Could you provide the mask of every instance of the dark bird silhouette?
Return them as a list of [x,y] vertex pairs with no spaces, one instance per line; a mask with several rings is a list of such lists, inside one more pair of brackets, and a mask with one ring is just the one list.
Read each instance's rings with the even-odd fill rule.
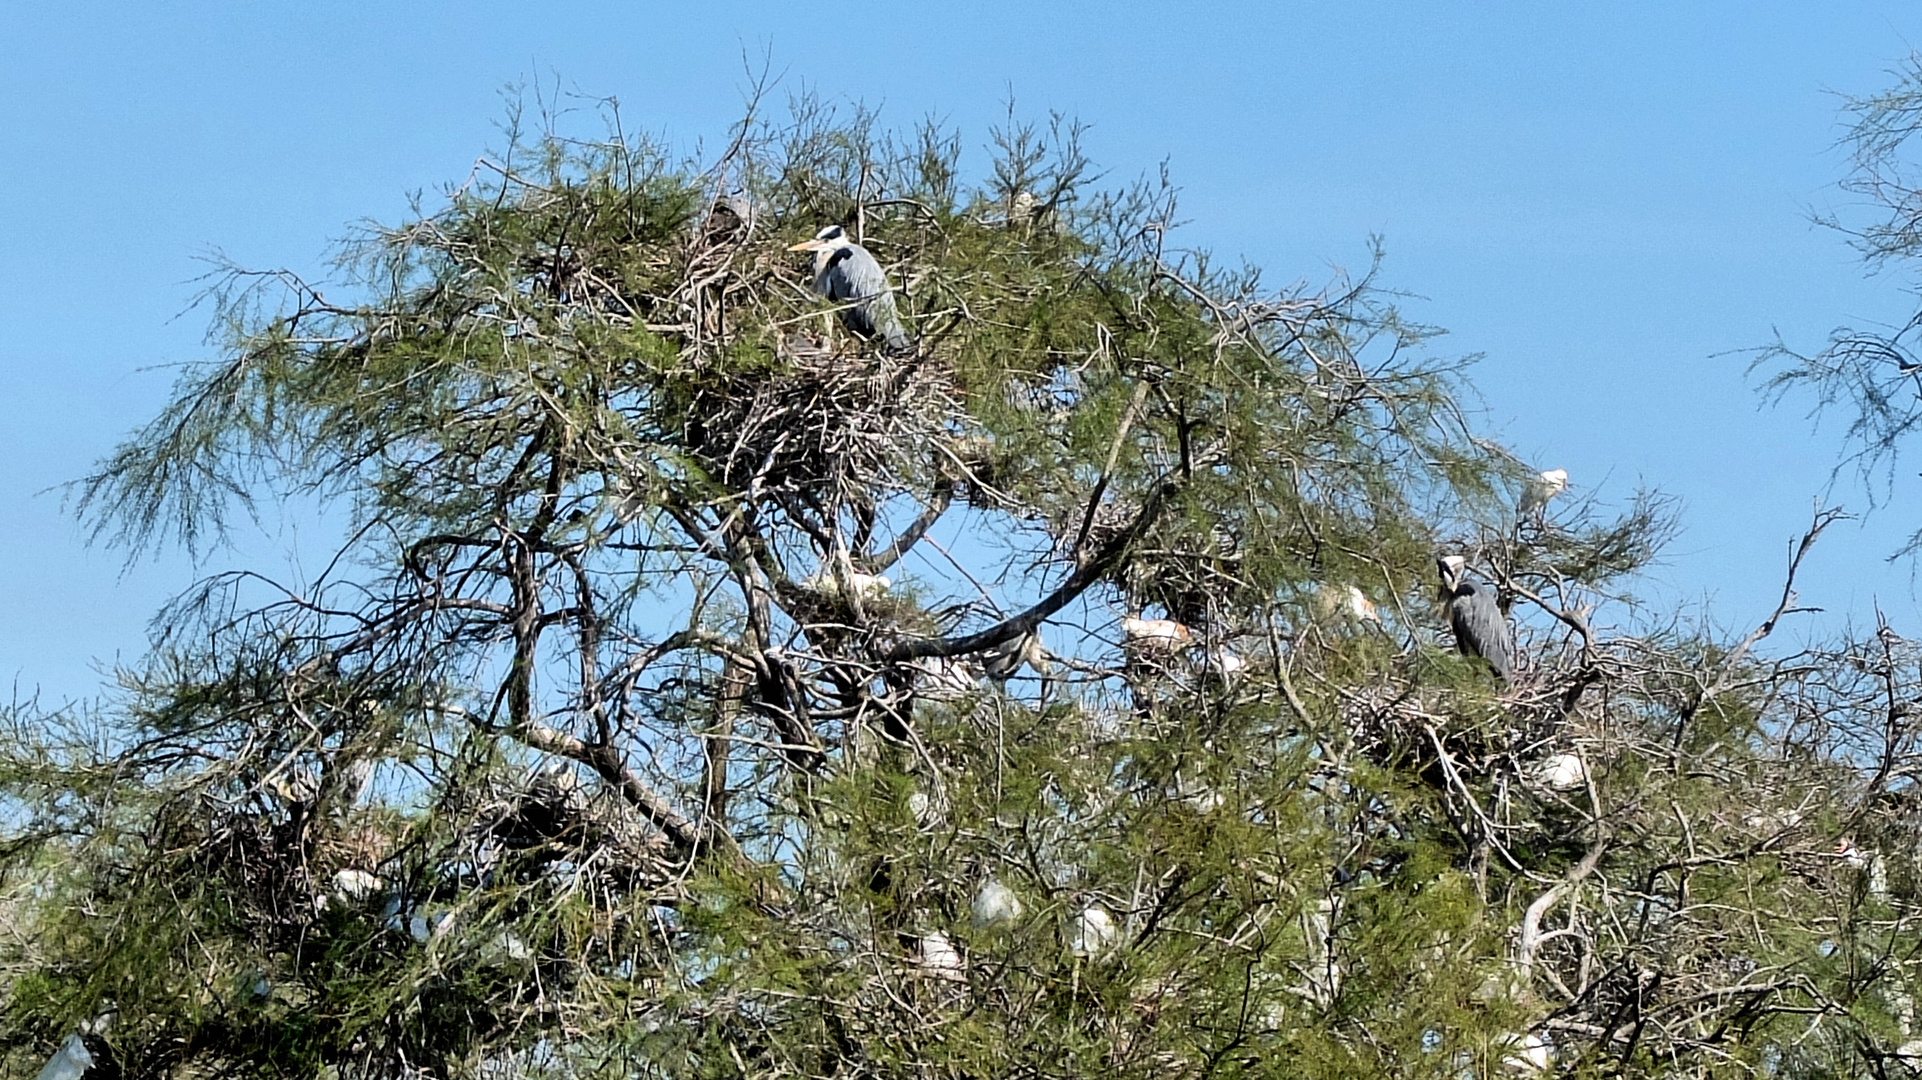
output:
[[1459,652],[1485,659],[1505,684],[1512,682],[1514,647],[1507,622],[1499,608],[1492,590],[1465,575],[1466,559],[1451,555],[1438,558],[1437,562],[1440,579],[1440,593]]

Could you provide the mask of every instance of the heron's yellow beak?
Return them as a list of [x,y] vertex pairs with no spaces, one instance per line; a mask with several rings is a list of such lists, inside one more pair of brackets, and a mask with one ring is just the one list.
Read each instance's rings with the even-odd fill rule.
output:
[[821,246],[821,242],[817,239],[812,238],[792,245],[786,250],[793,252],[818,250]]

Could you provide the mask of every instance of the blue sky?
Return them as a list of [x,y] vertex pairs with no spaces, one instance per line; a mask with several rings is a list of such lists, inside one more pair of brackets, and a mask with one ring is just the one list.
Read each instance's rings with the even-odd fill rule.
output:
[[[1258,263],[1279,283],[1364,266],[1370,234],[1386,238],[1388,284],[1414,292],[1413,314],[1451,329],[1444,351],[1486,354],[1475,374],[1486,426],[1543,466],[1566,466],[1578,487],[1621,498],[1646,481],[1684,500],[1686,530],[1647,586],[1662,602],[1695,605],[1724,627],[1750,624],[1773,605],[1786,550],[1835,463],[1836,431],[1814,431],[1799,408],[1762,410],[1733,351],[1782,336],[1813,348],[1836,323],[1899,319],[1909,298],[1899,276],[1868,278],[1837,235],[1809,226],[1808,211],[1840,207],[1837,96],[1875,91],[1922,34],[1922,8],[1897,3],[1698,4],[1368,3],[1166,5],[1032,3],[878,7],[857,22],[858,5],[217,4],[11,4],[0,44],[0,446],[0,539],[10,554],[0,584],[0,673],[55,700],[92,692],[100,664],[140,654],[148,615],[195,574],[185,559],[165,556],[125,569],[119,553],[86,549],[54,486],[77,477],[162,402],[170,365],[207,356],[202,315],[183,312],[210,248],[250,265],[317,271],[328,244],[359,218],[398,219],[410,194],[460,179],[494,139],[505,84],[533,78],[620,100],[627,121],[683,144],[719,137],[739,111],[747,58],[770,57],[785,86],[872,104],[903,126],[934,113],[981,148],[1012,90],[1021,112],[1067,111],[1094,126],[1087,145],[1118,180],[1169,162],[1184,191],[1187,243]],[[1830,533],[1808,567],[1801,598],[1829,610],[1810,629],[1869,621],[1878,603],[1901,631],[1922,637],[1922,612],[1908,566],[1882,561],[1922,519],[1914,484],[1899,484],[1888,509]],[[278,520],[213,561],[280,565],[294,526]],[[1859,510],[1867,500],[1847,485],[1834,497]]]

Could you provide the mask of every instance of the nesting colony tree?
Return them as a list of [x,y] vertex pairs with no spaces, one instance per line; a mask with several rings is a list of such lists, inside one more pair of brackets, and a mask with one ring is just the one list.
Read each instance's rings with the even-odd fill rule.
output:
[[[128,1076],[1483,1076],[1548,1066],[1620,1073],[1835,1075],[1890,1060],[1911,1036],[1909,794],[1917,657],[1894,635],[1780,663],[1684,630],[1608,631],[1623,584],[1653,553],[1665,526],[1654,500],[1606,520],[1591,502],[1515,503],[1539,476],[1466,426],[1457,374],[1366,280],[1280,291],[1172,245],[1165,184],[1097,191],[1070,127],[1001,130],[990,182],[963,190],[957,137],[930,128],[898,140],[805,103],[789,126],[746,123],[719,159],[685,163],[631,139],[518,138],[432,208],[350,245],[335,285],[235,271],[223,284],[222,351],[87,484],[85,510],[114,541],[205,543],[244,501],[311,496],[345,525],[340,550],[310,584],[216,575],[158,618],[153,656],[98,710],[12,714],[0,774],[8,802],[3,1041],[22,1069],[66,1046]],[[1435,593],[1437,553],[1463,556],[1495,618],[1519,623],[1510,681],[1456,651]],[[815,269],[790,249],[836,226],[875,262],[892,296],[818,294]]]

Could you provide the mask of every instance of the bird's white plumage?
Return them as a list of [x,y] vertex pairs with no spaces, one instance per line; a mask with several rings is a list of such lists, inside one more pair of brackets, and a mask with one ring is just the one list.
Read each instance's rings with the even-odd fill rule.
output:
[[1557,791],[1567,791],[1579,788],[1586,784],[1587,774],[1585,765],[1579,756],[1571,753],[1560,753],[1545,759],[1538,768],[1536,776],[1546,786]]
[[[873,575],[857,572],[848,572],[847,581],[851,595],[865,601],[879,598],[887,594],[891,588],[891,580],[884,575]],[[801,584],[810,590],[831,595],[841,595],[840,583],[835,576],[824,570],[807,577]]]
[[971,913],[974,924],[982,928],[1002,927],[1011,924],[1021,916],[1023,909],[1021,901],[1011,889],[995,880],[989,880],[981,886],[974,898],[971,907]]
[[1545,1033],[1531,1032],[1520,1037],[1510,1037],[1509,1042],[1511,1049],[1504,1059],[1505,1067],[1512,1071],[1528,1074],[1544,1073],[1552,1068],[1554,1059],[1553,1045]]
[[1544,510],[1548,502],[1567,488],[1568,475],[1565,469],[1556,468],[1542,472],[1527,482],[1518,504],[1518,513],[1525,516],[1538,514]]
[[1380,625],[1382,621],[1377,607],[1358,586],[1349,583],[1338,586],[1325,583],[1315,586],[1314,593],[1315,607],[1322,618],[1341,618],[1358,622],[1369,622]]
[[1132,616],[1124,616],[1120,622],[1125,645],[1133,648],[1171,650],[1182,648],[1192,643],[1194,634],[1186,625],[1171,619],[1144,619]]
[[357,901],[365,900],[383,887],[384,881],[378,876],[362,870],[349,868],[338,870],[334,876],[335,893],[346,900]]
[[977,692],[976,680],[981,673],[972,663],[963,658],[929,657],[913,663],[918,675],[916,693],[931,701],[959,701]]
[[918,943],[918,963],[924,971],[937,978],[950,981],[965,981],[964,961],[959,951],[946,934],[939,930],[921,936]]
[[1099,904],[1090,904],[1077,913],[1070,934],[1070,949],[1075,957],[1083,959],[1099,959],[1110,954],[1119,943],[1120,931],[1110,913]]

